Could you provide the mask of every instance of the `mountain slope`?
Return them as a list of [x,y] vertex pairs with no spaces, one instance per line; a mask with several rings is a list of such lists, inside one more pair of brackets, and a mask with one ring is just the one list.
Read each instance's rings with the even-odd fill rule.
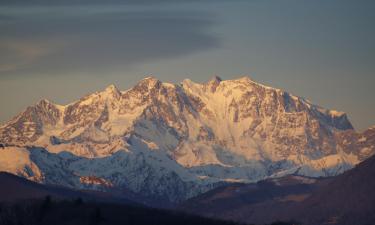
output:
[[83,192],[55,186],[42,185],[8,173],[0,172],[0,224],[27,224],[31,225],[52,224],[137,224],[148,224],[152,223],[169,224],[213,224],[234,225],[237,223],[209,219],[163,210],[158,210],[142,206],[126,199],[118,199],[108,194],[97,192]]
[[0,172],[0,203],[6,202],[7,203],[13,203],[31,200],[37,200],[45,198],[46,196],[50,196],[53,198],[70,200],[80,198],[84,200],[92,200],[104,202],[123,203],[121,204],[141,205],[135,202],[139,199],[135,199],[132,195],[133,199],[120,197],[113,194],[109,194],[101,192],[89,191],[81,190],[83,191],[75,190],[59,186],[45,185],[33,182],[21,177],[8,173],[4,172]]
[[186,211],[210,217],[226,219],[244,222],[251,222],[259,224],[267,223],[277,220],[284,220],[286,221],[295,220],[307,225],[336,224],[350,225],[353,224],[374,224],[375,220],[375,215],[373,211],[375,207],[375,197],[374,193],[375,183],[375,156],[373,156],[356,166],[355,168],[335,177],[323,179],[316,179],[292,176],[264,181],[254,184],[231,185],[226,187],[217,188],[209,192],[196,197],[180,205],[180,209]]
[[333,181],[324,186],[312,194],[311,197],[302,202],[300,206],[293,207],[296,217],[300,218],[300,221],[305,221],[310,224],[336,223],[345,225],[354,224],[373,224],[375,221],[375,216],[374,212],[375,206],[375,196],[374,192],[375,186],[375,157],[373,156],[363,162],[353,169],[333,179]]
[[[179,210],[212,218],[218,218],[235,221],[246,222],[251,222],[257,224],[264,224],[279,220],[282,218],[286,221],[296,220],[296,218],[284,213],[288,212],[290,206],[307,198],[315,191],[330,181],[331,178],[320,179],[304,177],[293,175],[280,178],[269,179],[252,184],[231,184],[221,187],[219,187],[181,203],[178,207]],[[288,215],[284,217],[281,215]]]
[[[270,177],[276,177],[291,173],[312,176],[332,176],[343,172],[373,154],[375,150],[373,130],[360,134],[355,132],[345,113],[324,109],[298,97],[281,90],[259,84],[247,77],[224,81],[217,77],[203,84],[185,80],[179,84],[164,83],[150,76],[142,80],[132,88],[126,91],[119,91],[113,84],[100,92],[93,93],[65,106],[57,105],[43,99],[35,105],[30,107],[7,123],[0,127],[0,142],[4,146],[0,153],[1,161],[0,170],[17,174],[42,183],[58,184],[76,188],[88,188],[107,190],[126,188],[146,196],[176,202],[186,199],[228,182],[253,182]],[[13,163],[14,158],[23,159]]]

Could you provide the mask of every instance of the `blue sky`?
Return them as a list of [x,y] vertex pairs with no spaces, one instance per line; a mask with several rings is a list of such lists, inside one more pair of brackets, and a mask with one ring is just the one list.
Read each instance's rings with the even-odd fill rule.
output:
[[106,5],[98,1],[59,1],[31,0],[27,5],[19,0],[12,1],[2,0],[0,7],[0,121],[5,122],[28,106],[43,98],[62,104],[68,103],[88,93],[103,89],[112,83],[124,90],[135,84],[138,80],[151,75],[168,82],[179,82],[186,77],[202,83],[214,75],[229,79],[247,75],[264,84],[280,88],[304,97],[321,106],[347,112],[354,126],[359,130],[375,124],[375,87],[375,5],[374,1],[322,0],[238,0],[230,1],[199,0],[188,1],[148,0],[106,1]]

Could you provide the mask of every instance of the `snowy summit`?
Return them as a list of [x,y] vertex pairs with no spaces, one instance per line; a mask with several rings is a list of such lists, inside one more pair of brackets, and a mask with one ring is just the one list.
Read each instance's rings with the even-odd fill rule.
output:
[[76,188],[97,189],[106,191],[125,188],[148,197],[162,198],[174,202],[183,200],[228,182],[253,182],[270,177],[277,177],[289,174],[297,174],[309,176],[332,176],[351,168],[374,153],[375,128],[362,133],[356,133],[345,113],[324,109],[288,92],[259,84],[247,77],[231,80],[223,80],[216,76],[205,83],[197,83],[187,79],[178,84],[164,83],[153,77],[145,78],[129,90],[120,91],[113,85],[108,86],[105,90],[88,95],[70,104],[62,106],[43,100],[30,107],[0,127],[0,142],[3,146],[0,152],[0,171],[7,171],[42,183],[55,184]]

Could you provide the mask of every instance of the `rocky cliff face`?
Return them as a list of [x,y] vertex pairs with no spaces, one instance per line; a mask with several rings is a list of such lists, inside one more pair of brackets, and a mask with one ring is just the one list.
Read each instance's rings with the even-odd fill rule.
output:
[[[150,77],[142,80],[132,88],[122,92],[112,85],[101,91],[86,96],[71,104],[64,106],[56,105],[44,100],[30,107],[0,128],[0,141],[5,146],[0,155],[6,150],[8,154],[20,151],[28,153],[21,156],[27,158],[17,163],[17,169],[10,169],[0,165],[0,169],[18,174],[42,182],[60,184],[77,188],[88,187],[105,190],[124,187],[147,196],[178,201],[208,190],[224,182],[252,182],[271,177],[293,173],[310,176],[329,176],[338,174],[350,168],[373,154],[375,150],[375,128],[360,134],[355,132],[345,113],[324,109],[311,103],[303,98],[292,95],[284,91],[259,84],[247,77],[224,81],[216,77],[202,84],[186,80],[179,84],[164,83],[154,78]],[[100,182],[87,182],[87,177]],[[29,167],[28,163],[33,165],[34,171]]]

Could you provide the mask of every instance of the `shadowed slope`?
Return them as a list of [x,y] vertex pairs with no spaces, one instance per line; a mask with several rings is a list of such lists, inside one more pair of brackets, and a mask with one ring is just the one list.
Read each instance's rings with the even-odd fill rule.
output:
[[333,178],[315,180],[314,179],[291,176],[256,183],[258,184],[245,185],[241,184],[218,188],[188,201],[179,207],[183,210],[211,217],[228,219],[245,222],[266,223],[277,220],[296,220],[308,225],[333,224],[374,224],[375,220],[375,156],[374,155],[351,170]]
[[294,206],[295,215],[310,224],[322,224],[337,221],[337,224],[375,224],[375,218],[375,157],[373,156],[353,169],[335,178],[328,184],[322,187],[309,198],[304,201],[300,204]]
[[134,201],[123,198],[118,198],[118,196],[112,196],[111,194],[107,193],[92,191],[80,191],[57,186],[45,185],[39,184],[6,172],[0,172],[0,202],[15,202],[25,200],[41,199],[47,196],[51,196],[55,198],[62,199],[68,199],[81,198],[89,200],[95,200],[109,202],[114,202],[130,204],[136,204]]

